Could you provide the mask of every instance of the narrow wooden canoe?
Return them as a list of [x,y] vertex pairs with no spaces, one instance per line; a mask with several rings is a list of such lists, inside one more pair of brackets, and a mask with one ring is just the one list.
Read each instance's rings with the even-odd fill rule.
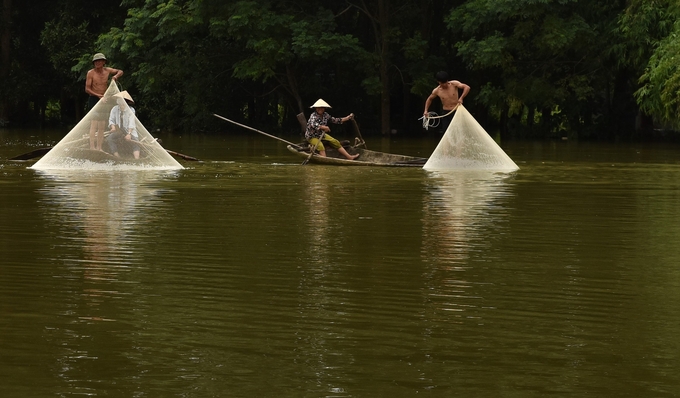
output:
[[[355,160],[349,160],[345,158],[334,148],[326,148],[326,158],[316,154],[309,159],[311,163],[332,165],[355,166],[376,166],[399,167],[422,167],[426,162],[428,158],[424,158],[373,151],[361,148],[353,147],[344,147],[351,154],[357,154],[361,155]],[[287,145],[288,150],[302,159],[306,159],[310,156],[307,143],[296,145]]]
[[[40,148],[27,153],[16,156],[8,159],[13,161],[28,160],[41,157],[45,155],[55,147],[43,147],[45,148]],[[110,153],[92,150],[88,148],[80,148],[74,150],[81,151],[85,154],[84,158],[91,160],[94,158],[99,160],[103,157],[112,160],[121,160]],[[199,161],[201,160],[188,155],[165,149],[170,155],[189,161]],[[149,145],[144,143],[143,143],[143,145]]]
[[[219,115],[214,114],[214,116],[231,123],[277,140],[286,143],[289,151],[304,160],[305,165],[307,158],[311,163],[334,165],[359,166],[378,166],[401,167],[422,167],[427,162],[427,158],[400,155],[368,150],[364,148],[360,148],[361,145],[366,146],[356,123],[353,118],[354,127],[359,137],[355,138],[355,143],[352,147],[348,141],[341,141],[344,148],[351,154],[361,154],[356,160],[349,160],[340,155],[338,151],[333,148],[327,148],[326,153],[327,157],[323,157],[316,154],[309,158],[310,150],[308,143],[296,144],[278,137],[231,120]],[[300,123],[303,133],[306,127],[306,117],[302,114],[298,114],[297,117]]]

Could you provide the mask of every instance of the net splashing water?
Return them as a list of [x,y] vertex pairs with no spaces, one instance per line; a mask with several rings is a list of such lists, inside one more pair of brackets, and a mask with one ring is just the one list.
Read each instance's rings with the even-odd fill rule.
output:
[[429,170],[455,170],[459,169],[474,170],[515,171],[520,168],[513,161],[464,107],[459,105],[453,119],[439,143],[423,168]]
[[171,170],[183,168],[155,139],[136,117],[134,110],[125,100],[115,81],[112,81],[104,95],[76,126],[53,148],[30,168],[38,170],[63,169],[126,169],[133,170],[142,169]]

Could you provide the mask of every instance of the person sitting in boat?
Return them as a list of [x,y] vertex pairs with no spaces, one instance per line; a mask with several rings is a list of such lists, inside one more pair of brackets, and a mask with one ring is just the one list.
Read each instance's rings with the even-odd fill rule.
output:
[[117,99],[117,105],[112,108],[109,118],[109,129],[111,133],[107,138],[107,143],[112,154],[117,157],[120,157],[119,146],[130,146],[135,159],[139,159],[140,155],[139,137],[136,126],[135,109],[133,108],[134,102],[127,90],[114,95]]
[[305,137],[310,144],[312,148],[316,147],[321,156],[326,157],[325,147],[321,141],[325,141],[333,147],[337,149],[339,153],[349,160],[355,160],[360,154],[351,155],[344,149],[338,140],[329,135],[330,129],[328,122],[340,124],[352,119],[354,115],[352,113],[344,118],[339,118],[333,117],[324,110],[332,107],[323,100],[319,99],[310,107],[315,109],[308,121],[306,126]]

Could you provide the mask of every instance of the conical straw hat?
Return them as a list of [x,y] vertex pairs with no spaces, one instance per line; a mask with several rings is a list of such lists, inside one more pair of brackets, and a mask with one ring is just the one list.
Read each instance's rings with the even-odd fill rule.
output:
[[114,95],[114,97],[119,97],[134,103],[134,101],[126,89],[125,91],[123,91]]
[[316,108],[320,107],[327,108],[331,108],[331,106],[322,99],[318,99],[310,108]]

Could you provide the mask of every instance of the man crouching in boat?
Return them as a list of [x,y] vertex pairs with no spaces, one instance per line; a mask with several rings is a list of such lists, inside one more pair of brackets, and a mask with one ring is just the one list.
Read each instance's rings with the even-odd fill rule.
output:
[[320,98],[309,108],[315,108],[315,112],[313,112],[308,121],[306,126],[305,137],[310,144],[312,148],[316,147],[322,157],[326,157],[326,151],[321,139],[328,142],[331,146],[337,149],[339,153],[349,160],[355,160],[360,154],[351,155],[344,149],[338,140],[329,135],[330,129],[327,125],[329,121],[335,124],[340,124],[352,119],[354,115],[351,114],[343,118],[339,118],[333,117],[324,110],[332,107]]
[[118,104],[111,109],[109,120],[109,128],[112,132],[107,139],[107,143],[114,156],[120,157],[118,146],[122,144],[126,146],[131,146],[132,152],[135,159],[139,159],[140,155],[139,137],[136,127],[135,112],[133,100],[127,91],[123,91],[114,95],[117,99]]

